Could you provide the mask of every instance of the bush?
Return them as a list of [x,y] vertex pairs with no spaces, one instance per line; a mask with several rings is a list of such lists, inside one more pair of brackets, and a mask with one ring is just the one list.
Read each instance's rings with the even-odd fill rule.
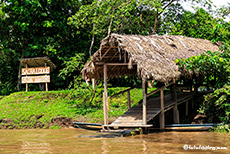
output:
[[220,121],[226,123],[230,123],[230,85],[225,84],[222,88],[216,90],[212,93],[205,96],[205,100],[201,107],[199,112],[205,114],[206,114],[209,119],[209,122],[213,122]]

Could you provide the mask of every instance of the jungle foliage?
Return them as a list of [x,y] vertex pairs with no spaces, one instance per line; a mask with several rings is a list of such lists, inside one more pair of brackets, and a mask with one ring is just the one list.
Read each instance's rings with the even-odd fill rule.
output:
[[[213,22],[212,26],[206,27],[203,31],[207,36],[216,26],[216,19],[212,18],[210,8],[211,4],[209,0],[156,0],[150,1],[144,0],[136,1],[138,0],[121,1],[103,0],[99,1],[95,0],[34,0],[30,1],[24,0],[1,0],[0,7],[0,86],[0,95],[6,95],[16,91],[25,90],[24,85],[20,86],[20,78],[19,71],[21,67],[18,59],[31,57],[47,56],[58,66],[51,75],[51,82],[49,89],[57,90],[71,87],[80,80],[80,66],[85,63],[88,59],[98,48],[101,39],[105,37],[110,33],[133,34],[149,35],[150,34],[174,34],[187,35],[187,29],[183,25],[191,20],[195,14],[197,18],[201,18],[198,23],[204,22],[200,27]],[[181,5],[183,2],[187,3],[200,4],[200,7],[206,8],[205,13],[188,13]],[[224,28],[227,23],[219,21],[228,15],[228,6],[216,12],[218,14],[218,23]],[[30,85],[29,89],[40,89],[35,85]],[[217,30],[216,34],[222,35]],[[199,37],[193,34],[189,36]],[[78,68],[74,70],[75,64]],[[207,14],[205,17],[203,14]]]
[[[216,113],[221,121],[227,121],[229,116],[228,98],[229,78],[229,53],[230,23],[223,20],[230,15],[229,9],[230,5],[223,6],[219,8],[213,8],[210,0],[151,0],[153,1],[144,0],[68,0],[0,0],[0,95],[8,95],[13,92],[25,89],[24,85],[20,86],[20,76],[19,71],[21,67],[18,59],[30,57],[48,56],[57,67],[51,75],[51,84],[49,84],[49,89],[54,90],[59,90],[69,88],[73,88],[78,89],[82,80],[80,72],[84,64],[95,51],[99,48],[100,40],[111,33],[148,35],[152,34],[163,35],[161,34],[182,35],[198,38],[208,39],[214,42],[219,41],[223,42],[222,52],[208,53],[178,61],[183,66],[190,70],[204,74],[203,80],[208,86],[216,89],[215,93],[208,95],[202,109],[207,115],[212,112],[208,106],[216,106]],[[112,86],[120,86],[138,84],[136,77],[121,79],[110,79],[109,82]],[[198,7],[194,7],[194,12],[188,11],[183,8],[182,3],[188,3]],[[37,85],[30,85],[30,90],[38,90]],[[223,108],[226,112],[224,114],[220,113]],[[1,101],[6,97],[0,97]]]
[[[226,124],[230,124],[230,101],[229,103],[230,97],[230,60],[230,49],[229,42],[227,42],[221,47],[222,51],[211,52],[209,51],[198,56],[194,56],[187,59],[177,60],[175,61],[183,68],[192,71],[198,76],[201,78],[201,83],[205,83],[208,90],[213,88],[215,91],[209,94],[204,97],[204,101],[199,110],[200,113],[207,115],[209,122],[223,122]],[[228,26],[228,29],[225,29],[228,38],[230,38],[230,30]],[[223,35],[222,41],[227,37]]]

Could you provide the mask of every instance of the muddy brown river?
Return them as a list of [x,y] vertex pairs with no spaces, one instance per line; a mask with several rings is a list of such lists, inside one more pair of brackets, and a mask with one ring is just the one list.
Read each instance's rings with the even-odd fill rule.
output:
[[139,135],[126,137],[116,138],[78,138],[77,135],[88,135],[90,134],[95,135],[96,133],[91,132],[79,129],[61,129],[59,130],[0,130],[0,154],[11,154],[9,153],[18,154],[86,154],[95,154],[99,153],[106,154],[123,154],[121,153],[130,154],[135,154],[174,153],[205,153],[230,153],[230,134],[224,133],[202,132],[171,132],[155,133],[151,133],[147,135]]

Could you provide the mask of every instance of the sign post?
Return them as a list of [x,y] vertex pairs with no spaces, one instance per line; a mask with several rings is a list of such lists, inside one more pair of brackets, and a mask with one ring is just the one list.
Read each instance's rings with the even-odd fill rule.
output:
[[[28,92],[28,83],[26,81],[26,92]],[[26,70],[28,66],[28,65],[27,63],[26,66]],[[27,78],[27,73],[26,76]]]
[[46,91],[48,91],[48,84],[50,81],[50,75],[47,74],[50,74],[50,67],[46,67],[47,65],[45,62],[45,67],[40,67],[28,68],[28,66],[26,63],[26,68],[22,68],[22,79],[21,77],[22,84],[26,84],[26,92],[28,92],[28,83],[45,83],[46,87]]

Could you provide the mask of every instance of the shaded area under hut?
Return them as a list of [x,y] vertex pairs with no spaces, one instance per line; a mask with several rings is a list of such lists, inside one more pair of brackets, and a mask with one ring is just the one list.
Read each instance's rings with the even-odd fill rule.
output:
[[[219,50],[219,45],[211,42],[207,40],[187,37],[183,36],[176,36],[164,35],[160,36],[152,35],[148,36],[132,35],[128,35],[112,34],[107,37],[103,39],[99,50],[92,56],[90,61],[86,63],[82,71],[83,79],[104,79],[104,125],[108,125],[108,107],[107,96],[108,98],[107,89],[107,78],[130,76],[136,74],[142,78],[143,98],[143,112],[142,125],[147,125],[146,117],[147,91],[146,81],[149,79],[165,83],[167,85],[171,85],[170,81],[175,84],[176,79],[180,78],[184,73],[186,71],[186,74],[193,76],[193,72],[188,72],[187,70],[183,70],[176,65],[175,60],[178,59],[187,58],[208,51],[214,52]],[[164,103],[163,89],[165,86],[159,89],[161,96],[161,103]],[[164,117],[163,108],[164,104],[161,104],[161,109],[160,118],[163,119]],[[174,113],[177,114],[177,104],[175,104]],[[162,123],[163,128],[164,123]]]

